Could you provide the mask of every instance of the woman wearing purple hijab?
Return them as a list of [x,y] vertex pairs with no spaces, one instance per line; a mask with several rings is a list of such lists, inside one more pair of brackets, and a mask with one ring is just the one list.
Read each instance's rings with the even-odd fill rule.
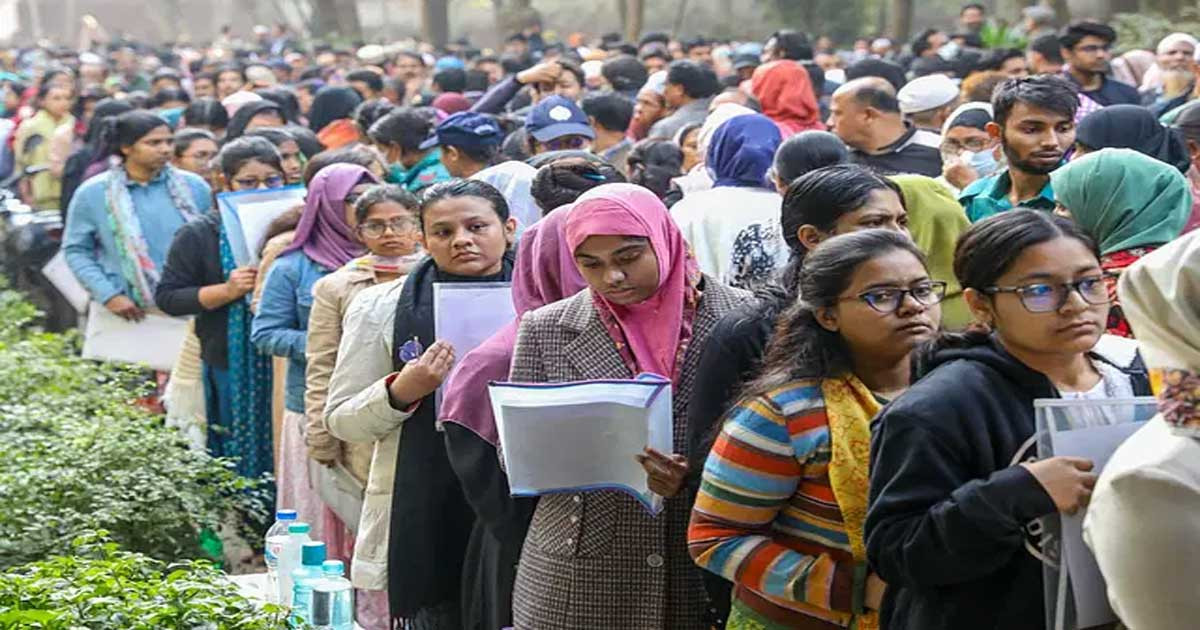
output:
[[321,278],[361,255],[365,249],[355,237],[353,203],[370,185],[379,183],[377,178],[365,168],[351,164],[333,164],[321,170],[310,182],[305,206],[292,243],[271,266],[251,329],[251,342],[262,352],[288,359],[284,415],[277,464],[277,506],[298,510],[301,520],[311,523],[313,539],[326,541],[331,549],[340,549],[344,531],[323,531],[324,508],[308,478],[306,447],[303,437],[307,323],[313,300],[312,286]]

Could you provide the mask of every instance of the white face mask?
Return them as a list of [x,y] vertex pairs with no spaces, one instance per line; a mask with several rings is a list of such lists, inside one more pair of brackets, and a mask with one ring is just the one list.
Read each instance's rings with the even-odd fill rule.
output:
[[981,178],[993,175],[1000,170],[1000,164],[995,158],[993,150],[988,149],[977,152],[963,150],[959,155],[959,159],[964,163],[971,167],[978,175]]

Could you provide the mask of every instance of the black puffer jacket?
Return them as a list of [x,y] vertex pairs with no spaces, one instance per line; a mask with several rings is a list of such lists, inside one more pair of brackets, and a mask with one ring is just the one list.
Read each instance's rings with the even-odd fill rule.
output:
[[[981,343],[936,351],[928,365],[931,372],[885,409],[875,423],[871,452],[870,505],[865,529],[868,555],[872,567],[888,585],[880,617],[885,630],[1037,630],[1044,627],[1042,564],[1025,550],[1025,527],[1030,521],[1055,512],[1053,501],[1027,469],[1015,464],[1034,454],[1031,444],[1035,429],[1034,399],[1058,397],[1048,378],[1017,361],[991,338]],[[1129,362],[1094,354],[1131,375],[1136,394],[1149,394],[1148,380],[1139,358]]]

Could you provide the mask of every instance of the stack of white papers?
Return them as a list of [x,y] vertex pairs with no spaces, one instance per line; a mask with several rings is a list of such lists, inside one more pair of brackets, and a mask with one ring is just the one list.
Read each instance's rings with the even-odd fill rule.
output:
[[517,496],[535,496],[544,494],[609,489],[626,492],[638,500],[654,515],[662,510],[662,498],[650,491],[646,472],[635,459],[647,446],[665,454],[672,453],[672,401],[670,381],[655,375],[641,375],[637,380],[612,380],[549,384],[492,383],[488,388],[500,436],[503,456],[512,495]]
[[170,371],[177,359],[186,334],[189,318],[171,317],[157,311],[147,311],[143,320],[139,322],[128,321],[108,311],[101,303],[92,302],[89,308],[82,355],[86,359],[143,364],[157,371]]
[[269,226],[276,218],[304,202],[306,191],[303,186],[295,185],[278,188],[221,193],[217,197],[218,205],[236,264],[240,267],[259,264],[259,253],[264,243]]

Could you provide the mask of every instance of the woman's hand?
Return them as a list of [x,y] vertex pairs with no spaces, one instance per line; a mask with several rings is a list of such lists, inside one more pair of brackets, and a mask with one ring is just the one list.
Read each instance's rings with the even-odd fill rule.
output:
[[242,297],[250,292],[254,289],[258,272],[256,268],[252,267],[244,267],[232,270],[229,277],[225,283],[225,289],[230,302]]
[[131,299],[124,295],[116,295],[105,303],[105,308],[114,314],[128,321],[132,321],[136,322],[144,319],[144,313]]
[[393,408],[403,410],[435,391],[443,382],[454,363],[455,355],[452,345],[444,341],[437,341],[418,358],[407,363],[389,385],[389,395]]
[[676,496],[682,487],[689,469],[687,458],[680,454],[665,455],[652,448],[646,448],[643,454],[635,456],[646,472],[649,480],[649,487],[651,491],[665,498],[670,498]]
[[1034,462],[1022,464],[1043,487],[1053,501],[1057,510],[1062,513],[1070,515],[1087,505],[1097,480],[1097,475],[1090,473],[1094,466],[1091,461],[1083,458],[1058,456]]

